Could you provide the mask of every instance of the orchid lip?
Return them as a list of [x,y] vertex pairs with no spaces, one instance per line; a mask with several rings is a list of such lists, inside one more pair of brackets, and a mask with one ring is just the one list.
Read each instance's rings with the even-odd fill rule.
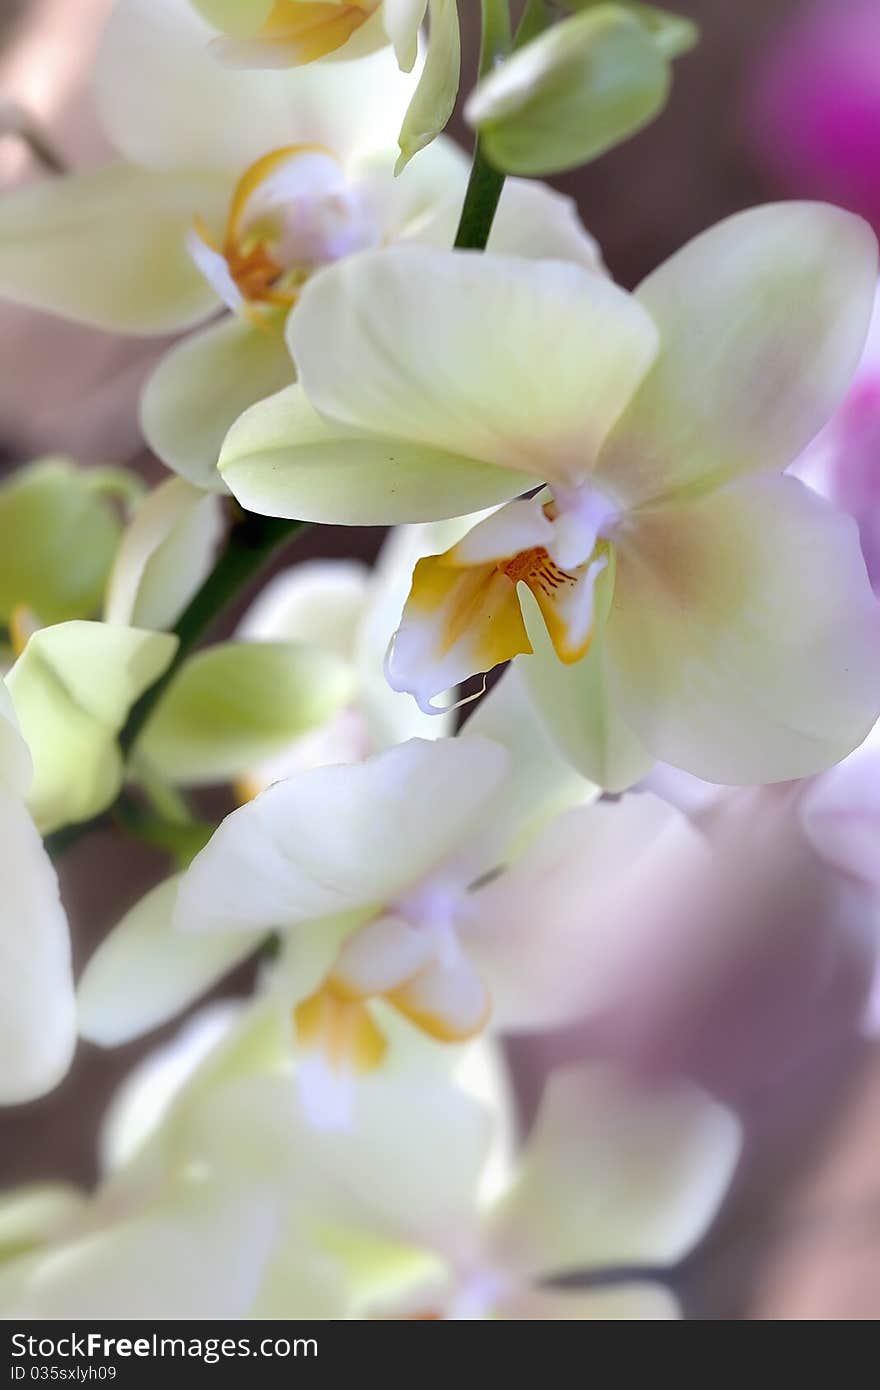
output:
[[258,309],[290,309],[296,303],[301,287],[313,269],[378,244],[379,236],[373,217],[332,151],[320,145],[300,144],[275,149],[251,164],[234,187],[223,237],[215,238],[198,216],[186,243],[196,265],[231,311],[248,314]]

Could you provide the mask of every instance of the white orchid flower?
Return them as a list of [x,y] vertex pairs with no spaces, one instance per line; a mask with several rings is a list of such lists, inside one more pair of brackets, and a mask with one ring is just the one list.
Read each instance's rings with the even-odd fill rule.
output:
[[[657,1270],[681,1260],[709,1226],[728,1187],[739,1153],[740,1129],[734,1115],[691,1084],[675,1081],[647,1084],[610,1065],[582,1064],[556,1072],[548,1082],[536,1120],[521,1152],[486,1183],[486,1117],[464,1097],[446,1093],[447,1105],[419,1107],[417,1125],[406,1125],[405,1164],[398,1151],[402,1096],[392,1110],[365,1097],[359,1125],[346,1134],[326,1136],[320,1162],[347,1195],[349,1208],[363,1226],[433,1258],[431,1266],[413,1272],[393,1293],[374,1297],[372,1316],[427,1319],[594,1320],[660,1320],[679,1316],[675,1299],[659,1284],[640,1278],[602,1287],[602,1270]],[[574,1274],[600,1276],[599,1284],[587,1289],[553,1287],[547,1281]],[[409,1181],[412,1174],[430,1176],[430,1190],[422,1180]]]
[[222,60],[240,66],[273,67],[295,66],[331,56],[347,60],[392,42],[401,69],[410,70],[416,60],[418,31],[427,7],[427,0],[191,0],[199,12],[224,37],[214,40],[213,48]]
[[0,1001],[0,1104],[29,1101],[51,1090],[64,1077],[72,1058],[77,1035],[68,924],[60,899],[57,877],[26,805],[33,774],[32,762],[5,685],[0,681],[0,886],[0,961],[2,965],[2,997]]
[[427,14],[430,20],[430,42],[424,67],[401,128],[399,170],[444,129],[452,113],[459,87],[461,59],[457,0],[316,0],[237,0],[192,0],[203,16],[219,31],[211,46],[220,60],[236,67],[292,67],[324,58],[352,59],[391,43],[401,71],[412,72],[418,55],[420,27]]
[[[463,950],[448,979],[450,1011],[458,985],[483,1012],[486,994],[476,971],[487,953],[497,989],[496,1014],[542,1021],[583,1009],[589,986],[568,969],[556,998],[553,973],[563,974],[561,953],[544,953],[528,919],[533,910],[540,915],[545,875],[553,872],[553,842],[539,849],[539,832],[570,808],[593,801],[597,791],[563,761],[535,724],[519,684],[511,672],[484,705],[473,725],[477,735],[464,740],[412,741],[357,766],[311,769],[272,787],[224,823],[208,859],[199,858],[178,903],[179,877],[162,882],[136,904],[98,948],[79,982],[80,1029],[84,1036],[104,1046],[117,1045],[171,1018],[261,945],[276,928],[284,935],[278,959],[265,972],[265,987],[286,1000],[287,1013],[303,1004],[296,1029],[320,1063],[339,1014],[341,1038],[348,1024],[360,1030],[338,1054],[338,1071],[354,1072],[366,1061],[380,1062],[385,1048],[364,1000],[384,992],[377,986],[339,1009],[323,986],[346,939],[364,925],[357,951],[368,951],[383,908],[395,896],[410,895],[413,916],[426,912],[422,948],[406,919],[386,919],[390,993],[397,973],[427,971],[421,985],[431,982],[430,957],[444,942],[449,960],[457,955],[456,911],[470,907],[470,885],[479,875],[535,847],[534,874],[524,869],[519,899],[505,945],[492,946],[492,924],[464,923]],[[581,892],[611,891],[622,855],[629,869],[640,848],[664,839],[662,822],[677,820],[646,801],[641,810],[597,807],[594,824],[573,827],[557,844],[557,859],[570,853],[568,885],[552,898],[557,919],[546,930],[577,940]],[[327,867],[325,887],[329,903],[295,904],[300,891],[311,896],[306,858],[288,861],[287,838],[297,834],[295,821],[266,839],[263,818],[287,820],[279,798],[302,806],[314,794],[325,798],[328,819],[341,803],[351,835],[335,828],[328,839],[340,861]],[[245,860],[266,855],[272,892],[243,906]],[[200,883],[214,857],[222,866],[222,882],[236,884],[225,920],[216,919],[221,878],[200,905]],[[512,911],[502,892],[503,879],[482,889],[499,920]],[[632,928],[620,934],[621,948],[602,949],[608,972],[622,968],[624,942],[632,943]],[[517,961],[548,984],[532,996],[516,979]],[[450,916],[447,926],[426,920],[431,896],[440,908],[444,891]],[[470,1018],[448,1028],[450,1036],[467,1035],[482,1020]],[[594,919],[596,932],[613,934],[598,908]],[[362,823],[371,838],[360,847],[354,832]],[[310,819],[317,834],[321,807],[316,801]],[[593,989],[601,996],[601,972],[595,971]],[[369,874],[382,880],[383,888],[372,889]],[[377,851],[375,835],[388,841]],[[623,898],[616,908],[623,921]]]
[[[211,951],[241,949],[241,933],[250,932],[255,943],[276,930],[283,940],[272,983],[293,1012],[299,1042],[328,1091],[332,1080],[380,1065],[386,1046],[369,1005],[383,1000],[437,1041],[456,1042],[478,1035],[487,1024],[516,1031],[554,1027],[597,1007],[626,967],[642,924],[644,900],[672,845],[682,835],[700,852],[699,836],[670,808],[646,794],[615,804],[581,805],[548,819],[545,808],[524,829],[516,775],[503,746],[475,733],[430,743],[415,739],[359,764],[316,769],[276,784],[226,819],[181,879],[172,923],[178,933],[215,942]],[[115,953],[136,949],[134,939],[115,942]]]
[[[160,1317],[243,1317],[256,1295],[277,1233],[278,1203],[265,1182],[227,1163],[196,1136],[193,1112],[222,1100],[230,1080],[272,1067],[277,1050],[272,1029],[262,1018],[230,1033],[231,1016],[219,1028],[213,1015],[190,1023],[182,1038],[142,1069],[112,1106],[103,1145],[110,1166],[93,1195],[27,1190],[9,1197],[11,1215],[27,1237],[0,1267],[0,1309],[5,1317],[33,1318]],[[135,1096],[148,1115],[132,1123],[127,1096]]]
[[[286,72],[230,72],[216,63],[208,50],[212,32],[185,0],[121,0],[110,20],[95,74],[97,110],[121,162],[9,193],[0,208],[0,295],[125,334],[163,334],[196,328],[224,310],[232,311],[170,350],[147,384],[142,401],[142,426],[150,446],[167,464],[201,488],[224,490],[215,465],[225,432],[244,409],[293,381],[294,374],[282,329],[304,283],[318,266],[408,236],[450,242],[467,180],[467,160],[451,142],[439,142],[402,179],[393,179],[397,131],[419,74],[401,75],[389,49],[353,63],[323,64]],[[571,201],[545,190],[512,185],[500,213],[498,245],[515,249],[532,240],[538,254],[570,256],[594,265],[596,247],[580,227]]]
[[518,653],[534,699],[562,747],[585,773],[612,790],[631,785],[657,758],[718,782],[778,781],[812,773],[850,752],[875,721],[880,693],[879,621],[852,525],[792,478],[778,476],[839,404],[859,359],[872,305],[877,245],[864,222],[830,206],[792,203],[743,212],[699,237],[648,278],[633,298],[574,266],[397,246],[324,271],[306,288],[288,331],[301,382],[246,413],[226,438],[219,467],[234,494],[251,509],[347,524],[427,520],[503,502],[546,482],[550,494],[516,501],[491,516],[449,553],[420,563],[389,664],[390,682],[430,709],[437,693]]
[[[0,1212],[0,1308],[6,1317],[268,1317],[265,1307],[282,1284],[287,1316],[334,1318],[354,1316],[367,1288],[388,1285],[388,1257],[378,1241],[354,1273],[318,1241],[317,1219],[306,1220],[320,1200],[321,1224],[350,1222],[347,1206],[339,1217],[322,1159],[324,1135],[313,1129],[293,1083],[296,1061],[283,1017],[271,1003],[249,1007],[230,1001],[197,1014],[174,1039],[142,1062],[123,1084],[106,1117],[101,1142],[104,1173],[96,1191],[90,1198],[63,1188],[30,1188],[9,1197]],[[448,1076],[419,1051],[417,1037],[399,1038],[388,1076],[370,1082],[380,1104],[390,1087],[395,1098],[412,1092],[418,1076],[423,1110],[432,1102],[454,1116],[457,1091],[494,1106],[501,1082],[496,1060],[484,1049],[468,1049]],[[499,1165],[507,1139],[498,1128],[489,1159]],[[278,1252],[281,1240],[289,1240],[295,1249]]]

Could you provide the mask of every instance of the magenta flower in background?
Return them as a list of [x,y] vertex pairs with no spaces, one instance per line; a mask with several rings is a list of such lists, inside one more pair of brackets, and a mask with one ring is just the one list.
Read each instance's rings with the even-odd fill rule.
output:
[[880,0],[818,0],[798,10],[769,43],[749,97],[747,114],[750,143],[756,156],[788,194],[826,199],[867,217],[877,231],[880,227]]

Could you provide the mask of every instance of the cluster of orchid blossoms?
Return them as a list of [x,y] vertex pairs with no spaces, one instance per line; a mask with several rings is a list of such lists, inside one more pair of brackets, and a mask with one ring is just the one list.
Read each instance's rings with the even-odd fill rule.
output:
[[[628,1059],[592,1056],[551,1074],[529,1132],[519,1138],[500,1038],[548,1032],[634,1006],[646,961],[699,990],[695,958],[723,957],[743,924],[728,891],[755,848],[792,843],[835,912],[877,917],[879,617],[858,537],[876,572],[878,524],[867,446],[880,432],[868,337],[877,274],[875,237],[861,220],[829,205],[792,203],[750,209],[699,235],[630,293],[615,284],[570,201],[524,175],[571,167],[623,140],[662,106],[673,59],[694,40],[688,24],[641,4],[530,3],[515,39],[503,4],[484,2],[484,75],[465,106],[482,151],[473,166],[443,132],[459,86],[458,12],[454,0],[118,0],[96,61],[96,105],[116,158],[100,168],[27,185],[0,198],[0,291],[9,299],[123,334],[180,335],[145,383],[142,433],[173,474],[148,494],[128,471],[45,458],[20,470],[0,489],[0,617],[5,629],[0,709],[1,1100],[14,1104],[46,1093],[64,1078],[78,1037],[113,1048],[177,1017],[247,958],[257,962],[252,997],[203,1008],[123,1085],[101,1133],[102,1179],[90,1196],[55,1183],[29,1187],[0,1201],[0,1308],[7,1317],[674,1318],[680,1311],[657,1275],[687,1254],[711,1224],[737,1165],[741,1129],[733,1110],[685,1075],[645,1075]],[[165,850],[171,871],[108,933],[75,984],[53,858],[98,819]],[[210,603],[249,550],[304,523],[392,527],[373,569],[352,560],[294,562],[261,590],[232,638],[193,650]],[[238,806],[217,826],[194,816],[192,794],[219,783],[234,787]],[[507,665],[487,696],[461,719],[477,678]]]

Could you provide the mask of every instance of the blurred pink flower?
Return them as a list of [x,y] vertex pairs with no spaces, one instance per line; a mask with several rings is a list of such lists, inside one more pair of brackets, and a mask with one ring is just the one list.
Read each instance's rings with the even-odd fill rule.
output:
[[813,779],[772,786],[734,789],[713,786],[659,764],[643,786],[683,809],[702,833],[705,855],[671,853],[658,869],[641,903],[641,921],[619,994],[608,996],[600,1015],[591,1012],[580,1025],[532,1046],[530,1081],[547,1066],[587,1055],[613,1056],[646,1073],[687,1075],[736,1105],[775,1094],[793,1075],[805,1076],[862,1031],[875,1032],[880,1024],[880,990],[871,1002],[880,937],[880,724],[864,745],[838,767]]
[[819,0],[798,10],[768,44],[749,97],[747,116],[750,142],[758,158],[790,194],[826,199],[861,214],[880,230],[880,0]]

